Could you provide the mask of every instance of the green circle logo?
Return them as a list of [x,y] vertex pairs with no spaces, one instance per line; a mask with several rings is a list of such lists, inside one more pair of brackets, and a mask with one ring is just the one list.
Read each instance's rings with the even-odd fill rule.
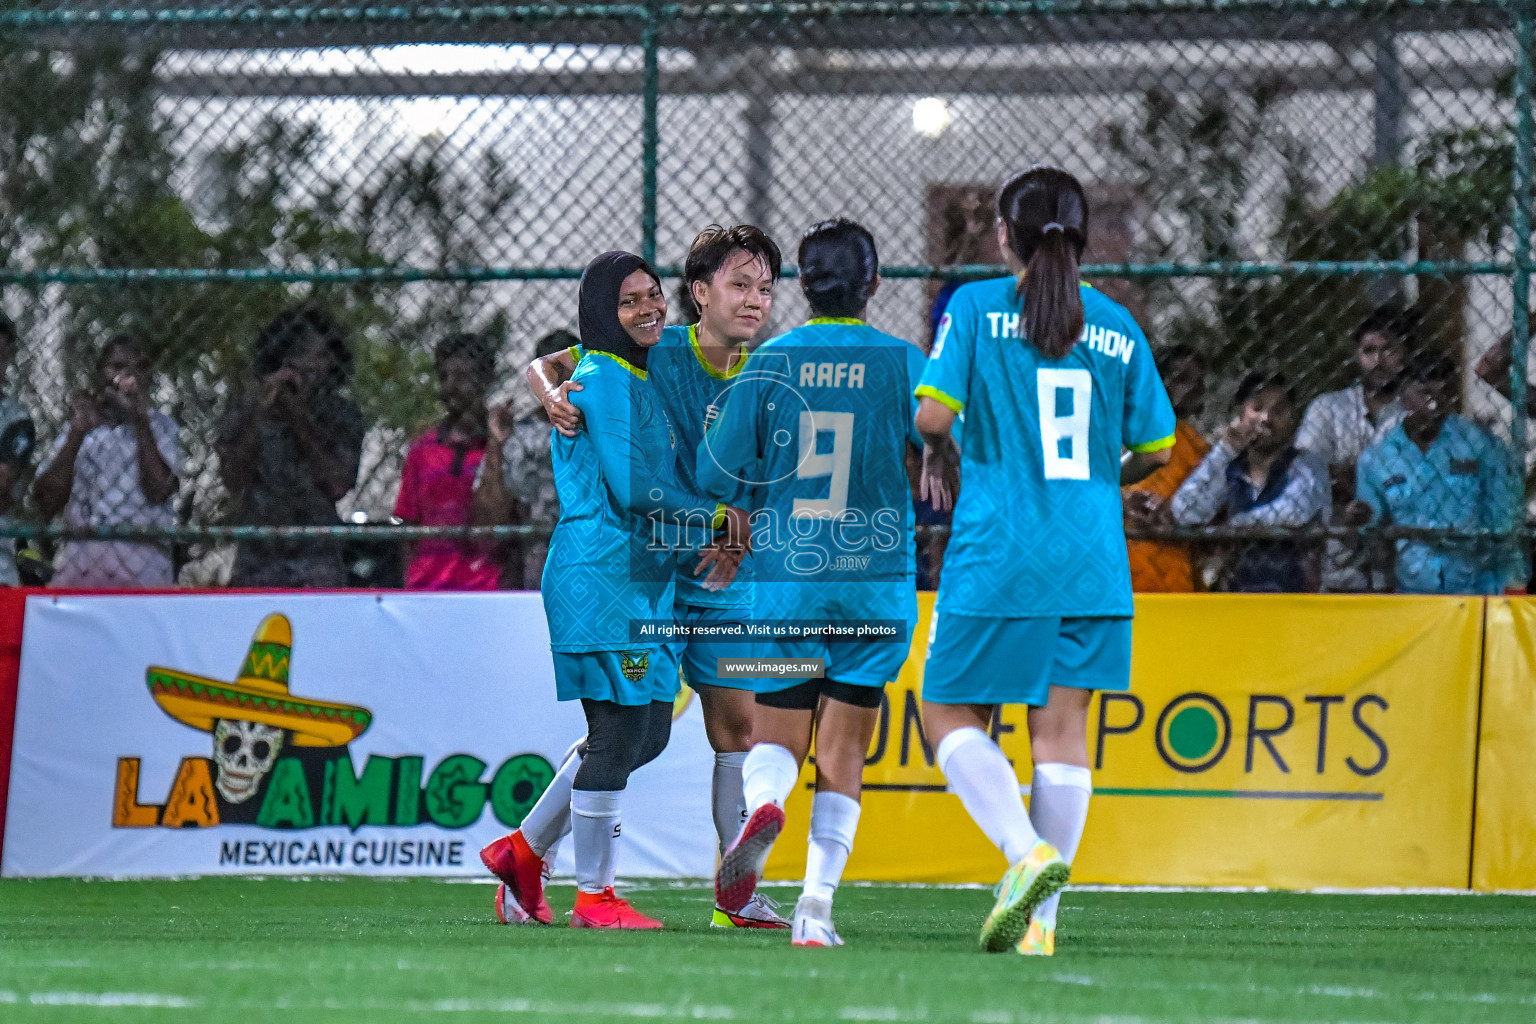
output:
[[1208,754],[1217,745],[1220,735],[1220,728],[1215,716],[1205,706],[1191,705],[1183,708],[1172,718],[1168,731],[1168,742],[1173,752],[1181,758],[1192,761],[1198,760]]
[[489,800],[495,817],[509,828],[517,828],[538,798],[554,779],[555,769],[547,759],[538,754],[526,753],[511,757],[499,767],[490,785]]
[[1156,743],[1159,754],[1169,766],[1180,772],[1195,773],[1206,771],[1220,761],[1228,749],[1231,739],[1231,720],[1226,708],[1213,696],[1202,693],[1188,693],[1179,696],[1164,708],[1158,719],[1156,734]]

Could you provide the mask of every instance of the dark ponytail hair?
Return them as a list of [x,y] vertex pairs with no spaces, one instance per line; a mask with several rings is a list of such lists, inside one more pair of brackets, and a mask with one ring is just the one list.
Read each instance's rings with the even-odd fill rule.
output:
[[813,313],[818,316],[851,318],[859,316],[866,307],[879,270],[878,256],[873,235],[859,223],[841,217],[817,223],[807,230],[800,242],[798,256],[800,284]]
[[1021,334],[1047,358],[1058,359],[1068,355],[1084,331],[1084,312],[1080,293],[1079,265],[1088,237],[1089,209],[1086,195],[1076,178],[1064,170],[1038,165],[1007,180],[998,194],[998,215],[1007,228],[1009,246],[1026,267],[1026,275],[1020,287],[1022,298]]

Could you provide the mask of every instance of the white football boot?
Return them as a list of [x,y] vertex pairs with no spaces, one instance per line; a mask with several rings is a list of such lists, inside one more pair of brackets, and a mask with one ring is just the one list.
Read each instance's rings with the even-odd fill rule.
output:
[[799,947],[828,947],[843,946],[843,941],[836,932],[831,919],[831,902],[803,896],[797,902],[794,915],[792,945]]

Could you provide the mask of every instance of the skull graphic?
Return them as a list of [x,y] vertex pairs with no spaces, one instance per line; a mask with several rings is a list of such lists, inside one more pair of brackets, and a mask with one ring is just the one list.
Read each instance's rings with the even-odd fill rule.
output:
[[261,723],[237,720],[218,719],[213,732],[214,758],[217,768],[215,787],[223,798],[231,804],[242,803],[254,795],[262,780],[274,765],[282,745],[284,733],[281,729]]

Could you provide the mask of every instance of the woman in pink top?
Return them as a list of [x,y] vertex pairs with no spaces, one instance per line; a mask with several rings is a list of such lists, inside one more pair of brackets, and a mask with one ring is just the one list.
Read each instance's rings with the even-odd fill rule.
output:
[[[433,355],[446,417],[412,444],[406,457],[394,515],[410,525],[465,526],[473,524],[473,484],[487,445],[487,397],[493,381],[495,352],[483,337],[475,334],[453,334],[438,344]],[[502,571],[496,542],[440,538],[416,542],[406,571],[406,588],[433,590],[494,590]]]

